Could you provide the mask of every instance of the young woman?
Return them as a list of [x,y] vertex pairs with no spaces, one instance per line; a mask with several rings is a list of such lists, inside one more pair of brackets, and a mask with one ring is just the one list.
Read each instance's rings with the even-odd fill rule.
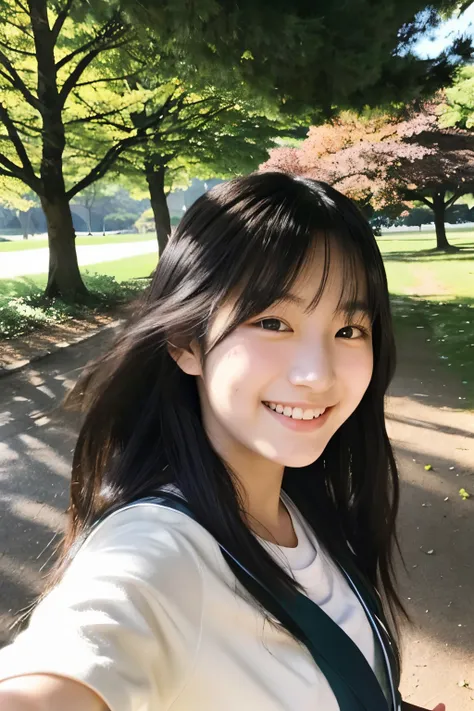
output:
[[69,525],[60,562],[25,631],[0,653],[0,708],[15,711],[35,709],[96,711],[320,711],[387,710],[399,708],[396,634],[388,631],[383,610],[401,611],[391,566],[398,498],[398,473],[384,423],[384,397],[394,370],[394,343],[386,279],[382,260],[370,227],[351,202],[326,184],[270,172],[232,180],[201,197],[186,213],[161,259],[149,291],[112,349],[87,370],[72,395],[85,413],[73,460]]

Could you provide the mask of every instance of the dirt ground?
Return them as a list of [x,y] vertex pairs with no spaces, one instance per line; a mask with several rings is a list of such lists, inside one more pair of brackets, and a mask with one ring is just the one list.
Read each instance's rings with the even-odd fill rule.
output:
[[[407,700],[431,709],[441,701],[447,704],[447,711],[474,711],[474,413],[459,409],[462,385],[429,348],[416,330],[409,339],[399,344],[399,366],[386,407],[388,432],[394,446],[401,475],[401,501],[399,523],[399,535],[406,568],[399,564],[399,571],[403,601],[412,620],[412,625],[402,625],[403,655],[402,692]],[[461,489],[472,495],[465,500],[459,493]]]
[[46,354],[54,347],[66,347],[73,343],[94,332],[101,327],[112,324],[118,318],[119,310],[108,313],[98,313],[83,319],[71,318],[64,322],[48,326],[44,328],[35,330],[16,338],[5,340],[0,340],[0,372],[11,367]]

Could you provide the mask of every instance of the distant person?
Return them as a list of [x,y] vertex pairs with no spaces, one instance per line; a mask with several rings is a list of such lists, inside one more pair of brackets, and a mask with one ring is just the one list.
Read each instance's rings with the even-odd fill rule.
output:
[[0,653],[0,708],[15,711],[335,711],[385,711],[400,709],[398,647],[392,620],[402,608],[390,567],[398,502],[398,472],[384,424],[384,397],[394,370],[394,341],[384,265],[369,225],[351,201],[324,183],[268,172],[232,180],[201,196],[184,215],[158,264],[150,290],[112,349],[85,372],[69,399],[81,404],[85,416],[74,454],[68,529],[60,562],[24,631]]

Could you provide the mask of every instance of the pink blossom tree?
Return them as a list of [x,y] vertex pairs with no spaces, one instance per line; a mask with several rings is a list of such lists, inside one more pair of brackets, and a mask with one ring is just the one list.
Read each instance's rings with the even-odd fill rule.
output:
[[463,195],[474,192],[474,132],[456,127],[443,127],[440,122],[441,95],[416,111],[411,109],[406,118],[395,120],[390,117],[366,120],[340,117],[336,122],[311,128],[307,138],[298,149],[286,150],[284,168],[279,167],[280,160],[279,149],[274,150],[261,170],[286,170],[295,174],[304,175],[328,182],[353,199],[362,202],[369,201],[375,210],[397,205],[411,207],[414,201],[420,201],[433,210],[436,233],[437,248],[441,250],[453,249],[446,238],[445,211]]

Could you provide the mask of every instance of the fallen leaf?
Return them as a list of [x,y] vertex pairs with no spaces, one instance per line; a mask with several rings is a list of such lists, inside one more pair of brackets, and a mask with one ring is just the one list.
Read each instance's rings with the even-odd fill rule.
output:
[[430,464],[428,464],[424,466],[424,468],[427,472],[428,471],[432,470],[432,465]]
[[470,498],[470,494],[463,488],[462,487],[459,491],[459,494],[463,500],[466,500]]

